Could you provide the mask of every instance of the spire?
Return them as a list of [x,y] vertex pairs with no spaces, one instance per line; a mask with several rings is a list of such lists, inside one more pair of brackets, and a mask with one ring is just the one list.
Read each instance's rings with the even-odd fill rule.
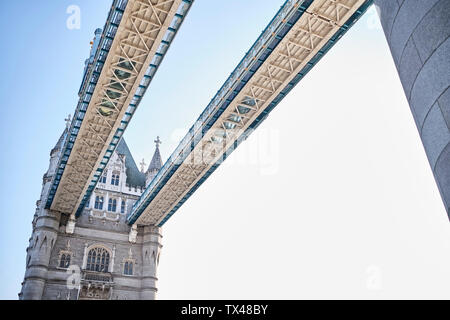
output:
[[158,172],[161,169],[162,165],[162,161],[159,148],[160,144],[162,143],[159,136],[158,135],[157,140],[154,141],[156,145],[156,149],[150,164],[148,169],[147,172],[151,172],[154,171]]
[[51,154],[56,151],[61,149],[71,125],[71,115],[67,115],[69,116],[65,119],[63,120],[66,122],[66,126],[60,137],[57,142],[53,149],[52,149],[50,154]]
[[68,131],[66,127],[65,129],[58,140],[51,152],[52,154],[55,151],[60,150],[63,144]]
[[157,174],[161,168],[162,166],[162,160],[159,148],[160,144],[162,143],[159,136],[158,136],[156,140],[154,141],[156,145],[155,153],[154,154],[146,173],[146,186],[148,186],[153,179]]

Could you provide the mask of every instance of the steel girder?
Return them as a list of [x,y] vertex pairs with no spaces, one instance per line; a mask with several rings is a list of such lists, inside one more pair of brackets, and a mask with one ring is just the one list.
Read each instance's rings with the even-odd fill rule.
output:
[[287,1],[260,37],[222,87],[155,178],[134,206],[127,219],[130,224],[162,226],[195,191],[236,147],[266,118],[268,114],[358,19],[370,5],[372,1],[360,0],[306,0],[304,1]]
[[93,65],[88,71],[90,82],[83,83],[80,102],[61,153],[55,177],[52,184],[47,202],[47,208],[72,215],[79,215],[90,196],[129,122],[190,7],[194,0],[114,0]]

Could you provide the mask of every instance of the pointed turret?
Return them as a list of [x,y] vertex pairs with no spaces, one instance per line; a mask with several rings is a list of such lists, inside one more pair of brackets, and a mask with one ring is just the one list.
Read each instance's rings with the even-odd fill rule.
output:
[[162,160],[159,148],[159,145],[162,143],[159,136],[158,135],[157,140],[154,141],[156,145],[156,149],[150,164],[146,172],[146,187],[147,187],[160,170],[162,166]]
[[66,122],[66,126],[60,137],[50,153],[50,161],[49,168],[45,175],[44,176],[44,182],[49,179],[51,179],[56,171],[56,167],[57,167],[61,152],[65,143],[70,129],[71,121],[71,115],[69,115],[68,118],[64,119]]
[[66,122],[66,126],[62,134],[58,140],[56,144],[52,150],[51,149],[50,155],[52,156],[58,151],[60,151],[63,146],[64,143],[68,132],[70,128],[71,122],[71,115],[68,115],[68,118],[64,119]]
[[63,145],[66,136],[68,131],[67,128],[65,128],[59,139],[52,150],[51,149],[50,155],[52,155],[58,151],[60,151]]

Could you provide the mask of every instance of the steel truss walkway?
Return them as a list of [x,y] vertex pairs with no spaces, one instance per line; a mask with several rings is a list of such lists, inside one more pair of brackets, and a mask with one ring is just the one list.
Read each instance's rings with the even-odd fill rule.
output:
[[80,91],[80,99],[62,149],[55,176],[50,187],[46,208],[75,216],[80,215],[118,143],[156,72],[181,24],[191,6],[193,0],[114,0],[93,60],[88,66]]
[[215,170],[232,151],[266,118],[269,113],[314,66],[372,4],[372,0],[288,0],[282,7],[192,127],[160,171],[136,203],[126,220],[131,225],[153,225],[162,226]]

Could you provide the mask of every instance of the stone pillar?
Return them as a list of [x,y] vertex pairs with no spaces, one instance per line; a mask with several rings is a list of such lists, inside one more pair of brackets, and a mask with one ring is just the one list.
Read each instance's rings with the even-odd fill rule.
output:
[[52,249],[56,242],[60,220],[60,214],[43,209],[40,214],[36,219],[36,224],[29,247],[27,250],[27,263],[23,286],[20,298],[24,300],[38,300],[42,299],[45,287],[50,259]]
[[140,300],[155,300],[157,289],[156,285],[157,281],[157,275],[156,273],[162,246],[161,243],[161,229],[157,227],[144,227],[139,229],[139,234],[142,234],[142,276],[141,293]]
[[450,214],[450,92],[450,0],[374,0],[397,69],[428,158],[445,206],[448,214]]
[[50,153],[50,160],[49,167],[43,178],[43,184],[40,199],[37,203],[37,206],[32,224],[33,228],[32,234],[27,252],[26,263],[26,270],[21,292],[19,294],[20,300],[38,300],[42,299],[44,293],[51,253],[56,241],[60,226],[61,214],[45,209],[46,204],[52,180],[57,168],[61,148],[67,134],[67,127],[55,146]]

